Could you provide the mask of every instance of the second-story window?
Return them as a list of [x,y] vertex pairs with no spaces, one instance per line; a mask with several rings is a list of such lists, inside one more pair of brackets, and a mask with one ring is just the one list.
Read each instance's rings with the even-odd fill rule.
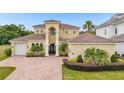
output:
[[118,34],[117,29],[116,27],[115,29],[115,35],[117,35]]
[[49,30],[51,35],[55,35],[56,33],[56,29],[54,27],[50,27]]
[[37,35],[39,32],[39,30],[36,30]]
[[73,34],[75,34],[75,31],[73,31]]
[[105,36],[106,34],[106,28],[105,30]]
[[68,31],[66,31],[66,34],[68,34]]
[[55,31],[53,31],[55,30],[51,31],[51,35],[55,35]]
[[43,30],[41,30],[41,33],[43,33]]

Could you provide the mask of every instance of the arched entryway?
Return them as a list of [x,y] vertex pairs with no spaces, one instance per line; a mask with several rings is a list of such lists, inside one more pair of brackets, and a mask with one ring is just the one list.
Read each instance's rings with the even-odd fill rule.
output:
[[46,38],[45,45],[46,43],[45,50],[45,55],[47,56],[52,55],[59,56],[59,29],[53,26],[54,27],[49,27],[46,34]]
[[56,48],[55,43],[51,43],[53,44],[50,44],[49,49],[49,54],[51,55],[55,55],[56,53]]

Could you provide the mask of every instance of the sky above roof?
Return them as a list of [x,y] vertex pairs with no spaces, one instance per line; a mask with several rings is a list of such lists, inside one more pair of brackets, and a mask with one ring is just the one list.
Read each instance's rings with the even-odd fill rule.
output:
[[61,21],[63,23],[69,24],[77,26],[82,27],[82,25],[86,22],[84,21],[90,20],[92,21],[94,25],[98,25],[106,21],[111,18],[114,14],[112,13],[0,13],[0,25],[11,24],[23,24],[27,27],[25,28],[32,30],[32,26],[35,25],[39,24],[43,24],[43,21],[51,19],[53,19]]

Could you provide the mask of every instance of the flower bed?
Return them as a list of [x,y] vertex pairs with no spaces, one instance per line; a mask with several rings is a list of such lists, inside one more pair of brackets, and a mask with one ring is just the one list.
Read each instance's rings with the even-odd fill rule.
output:
[[83,71],[109,71],[113,70],[111,71],[120,70],[124,70],[124,63],[115,63],[117,62],[108,64],[100,66],[99,66],[96,64],[86,64],[75,62],[69,62],[68,59],[63,59],[64,66],[65,66],[71,69]]

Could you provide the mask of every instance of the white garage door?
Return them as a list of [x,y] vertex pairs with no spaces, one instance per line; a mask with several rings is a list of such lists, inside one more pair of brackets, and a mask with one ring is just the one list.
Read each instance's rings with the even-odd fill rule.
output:
[[27,49],[27,45],[25,44],[16,44],[15,47],[15,55],[26,55]]

